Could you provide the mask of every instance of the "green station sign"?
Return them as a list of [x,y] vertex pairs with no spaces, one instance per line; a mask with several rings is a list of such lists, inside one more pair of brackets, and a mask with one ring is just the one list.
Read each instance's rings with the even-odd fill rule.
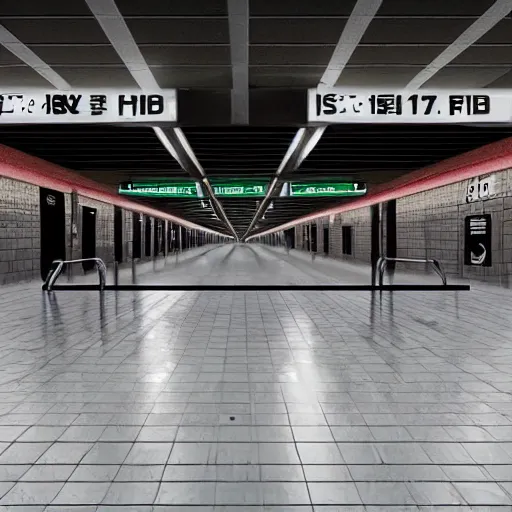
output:
[[173,197],[180,198],[184,197],[189,198],[199,197],[195,181],[189,181],[191,182],[159,183],[124,183],[120,185],[118,190],[119,194],[143,197],[156,197],[169,198]]
[[290,183],[290,196],[301,197],[321,197],[342,196],[346,197],[355,196],[360,196],[365,195],[367,191],[366,184],[362,183],[321,182],[317,182],[313,183]]
[[268,184],[263,182],[227,182],[223,183],[219,182],[212,184],[216,196],[221,197],[236,197],[259,196],[265,196],[268,188]]
[[[142,182],[138,183],[134,182],[122,183],[118,190],[119,194],[140,197],[183,198],[195,198],[202,197],[198,190],[201,186],[192,180],[187,181],[175,182]],[[232,197],[265,196],[268,188],[268,184],[264,182],[246,181],[219,181],[212,184],[215,195],[219,197]]]

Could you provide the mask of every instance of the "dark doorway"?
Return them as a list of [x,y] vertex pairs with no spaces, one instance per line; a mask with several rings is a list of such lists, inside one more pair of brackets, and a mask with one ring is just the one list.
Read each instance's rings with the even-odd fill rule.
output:
[[155,257],[159,255],[162,250],[162,221],[159,219],[154,219],[154,255]]
[[312,224],[310,227],[311,231],[311,251],[316,253],[317,251],[317,226],[316,224]]
[[[82,236],[81,240],[82,244],[82,258],[96,258],[96,223],[97,209],[84,206],[82,206]],[[82,262],[83,271],[86,272],[95,268],[95,263],[92,261]]]
[[328,255],[329,253],[329,227],[324,226],[323,231],[323,246],[324,254]]
[[65,211],[65,200],[64,193],[44,188],[40,188],[40,241],[41,245],[40,262],[41,279],[45,280],[51,268],[53,261],[58,259],[65,260],[66,256]]
[[293,249],[295,248],[295,228],[291,228],[285,231],[286,242],[288,247],[288,248]]
[[114,210],[114,253],[115,261],[119,263],[123,261],[123,213],[121,208],[115,205]]
[[342,226],[342,253],[346,255],[352,255],[352,226]]
[[151,257],[151,223],[151,218],[146,216],[145,219],[145,256],[147,257]]
[[133,243],[133,247],[132,258],[135,259],[141,259],[141,249],[142,239],[141,235],[142,227],[142,218],[141,214],[137,213],[133,213],[132,216]]

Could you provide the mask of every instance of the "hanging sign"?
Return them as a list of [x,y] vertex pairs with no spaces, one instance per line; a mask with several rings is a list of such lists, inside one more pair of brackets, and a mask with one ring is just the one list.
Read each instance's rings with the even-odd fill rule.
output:
[[290,192],[291,196],[323,197],[336,196],[342,196],[346,197],[355,196],[361,196],[367,193],[366,184],[362,183],[323,182],[309,183],[303,182],[305,183],[291,183]]
[[464,261],[465,265],[488,267],[492,266],[492,222],[490,213],[481,215],[473,215],[465,217],[465,232]]
[[189,182],[163,183],[134,183],[130,182],[120,184],[118,191],[120,195],[128,195],[142,197],[156,197],[169,198],[173,197],[180,198],[195,198],[199,197],[197,188],[199,185],[191,179]]
[[156,92],[127,90],[123,91],[108,89],[94,89],[71,91],[39,90],[31,90],[23,92],[0,90],[0,124],[29,124],[42,123],[46,124],[61,123],[108,123],[131,122],[175,122],[177,118],[177,110],[176,93],[175,89],[161,90]]
[[366,90],[338,87],[330,89],[322,88],[308,90],[308,122],[343,123],[485,123],[501,122],[508,123],[512,121],[512,90],[490,90],[486,89],[467,91],[433,90],[393,90]]

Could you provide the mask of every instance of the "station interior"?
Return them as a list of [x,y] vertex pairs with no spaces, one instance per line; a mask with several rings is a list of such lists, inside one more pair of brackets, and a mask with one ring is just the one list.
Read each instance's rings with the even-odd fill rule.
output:
[[0,0],[0,512],[511,512],[512,505],[512,0],[67,0]]

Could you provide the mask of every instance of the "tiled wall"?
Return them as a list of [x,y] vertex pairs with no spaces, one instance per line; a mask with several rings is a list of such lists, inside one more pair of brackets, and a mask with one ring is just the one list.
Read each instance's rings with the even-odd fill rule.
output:
[[[496,184],[496,194],[491,198],[470,203],[466,202],[467,181],[457,183],[397,200],[397,256],[412,258],[435,258],[441,261],[448,275],[482,280],[506,286],[512,285],[512,170],[506,170],[495,174]],[[370,208],[363,208],[334,216],[330,221],[329,253],[332,257],[369,263],[371,250],[371,223]],[[493,262],[492,267],[464,266],[464,220],[467,215],[489,213],[492,217],[492,256]],[[352,226],[352,256],[342,255],[342,226]],[[302,226],[297,226],[296,231],[297,250],[302,248],[301,241]],[[409,265],[410,270],[419,271],[418,265]],[[402,270],[408,266],[401,264]]]
[[[10,283],[35,279],[40,280],[40,192],[37,186],[14,180],[0,177],[0,285]],[[65,193],[66,231],[67,259],[78,259],[82,257],[81,238],[82,216],[82,206],[96,208],[96,256],[102,258],[108,266],[114,262],[114,206],[84,197]],[[126,263],[131,260],[133,230],[132,225],[132,211],[123,211],[123,259]],[[75,218],[72,226],[72,208],[73,196],[77,206]],[[142,253],[144,258],[144,228],[142,234]],[[153,252],[153,241],[151,247]],[[153,227],[151,231],[153,237]]]
[[0,285],[39,277],[40,261],[40,236],[39,213],[39,187],[25,183],[0,177]]

